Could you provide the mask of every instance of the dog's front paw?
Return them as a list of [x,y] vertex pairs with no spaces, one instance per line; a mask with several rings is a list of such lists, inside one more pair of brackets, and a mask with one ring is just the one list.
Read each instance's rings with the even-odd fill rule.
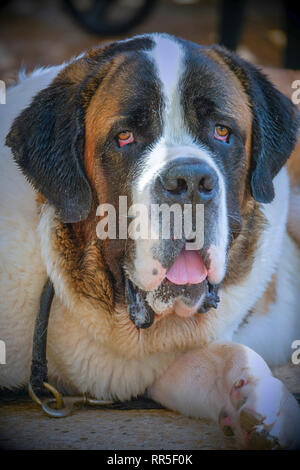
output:
[[234,434],[242,447],[248,449],[300,449],[300,408],[296,400],[281,381],[271,376],[255,381],[250,379],[242,378],[235,382],[231,390],[228,410],[222,410],[219,421],[223,432],[228,435]]

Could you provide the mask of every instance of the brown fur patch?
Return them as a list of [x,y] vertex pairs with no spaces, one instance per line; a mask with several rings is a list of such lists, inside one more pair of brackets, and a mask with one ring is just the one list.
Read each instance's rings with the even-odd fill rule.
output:
[[110,128],[114,121],[120,114],[120,109],[119,105],[123,90],[123,83],[119,83],[111,89],[108,89],[112,77],[115,73],[117,69],[121,66],[125,59],[124,55],[115,57],[106,74],[91,100],[85,116],[85,165],[86,173],[92,186],[95,187],[95,152],[97,142],[104,140]]
[[250,317],[254,314],[264,315],[268,314],[271,306],[273,304],[276,302],[277,294],[277,284],[278,280],[277,277],[277,273],[274,273],[263,295],[257,302],[249,311],[243,320],[242,324],[247,324]]
[[[66,275],[71,281],[73,287],[78,294],[83,295],[98,302],[103,306],[110,311],[113,307],[113,291],[106,267],[104,266],[99,245],[92,235],[93,231],[93,223],[89,219],[84,226],[74,228],[71,224],[58,224],[56,228],[56,247],[63,257],[63,270]],[[90,236],[87,236],[88,232],[87,227],[91,227]]]
[[224,83],[228,89],[230,99],[226,102],[229,107],[233,119],[237,119],[240,124],[240,128],[246,130],[246,139],[245,146],[247,158],[247,171],[250,165],[252,130],[252,116],[251,107],[248,96],[244,90],[241,82],[237,75],[229,68],[222,56],[212,49],[206,50],[206,54],[216,62],[224,70]]
[[39,192],[37,192],[36,195],[36,200],[39,213],[40,212],[42,205],[46,202],[46,198]]
[[258,242],[265,226],[266,221],[259,207],[259,204],[250,197],[247,202],[243,206],[242,211],[242,216],[243,220],[241,232],[237,238],[233,242],[230,248],[229,252],[227,273],[223,283],[225,286],[233,284],[238,284],[250,273],[255,257],[257,254]]

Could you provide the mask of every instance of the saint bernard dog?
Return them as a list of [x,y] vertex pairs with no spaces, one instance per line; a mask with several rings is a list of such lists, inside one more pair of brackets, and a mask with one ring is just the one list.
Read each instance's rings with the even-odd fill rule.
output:
[[[1,234],[0,337],[6,344],[6,365],[0,365],[0,388],[13,389],[26,385],[29,381],[34,326],[42,290],[49,277],[55,288],[49,323],[47,354],[50,382],[66,394],[84,394],[101,399],[125,400],[144,394],[168,408],[196,418],[201,417],[217,420],[225,434],[234,434],[241,448],[300,448],[300,409],[294,396],[269,369],[291,361],[292,343],[300,338],[300,210],[300,160],[296,148],[300,116],[297,107],[269,81],[260,70],[220,46],[202,46],[164,34],[149,34],[95,48],[67,63],[35,71],[7,92],[7,105],[1,105],[0,143],[0,230]],[[188,250],[189,238],[98,238],[97,232],[99,204],[112,204],[118,212],[118,196],[126,196],[129,204],[204,205],[204,241],[201,249]]]

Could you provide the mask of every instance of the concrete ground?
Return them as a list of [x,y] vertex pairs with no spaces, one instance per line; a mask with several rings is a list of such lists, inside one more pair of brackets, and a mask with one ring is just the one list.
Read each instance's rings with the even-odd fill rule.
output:
[[225,438],[217,425],[208,420],[199,420],[187,418],[177,413],[166,410],[114,410],[88,409],[76,410],[72,416],[58,419],[48,417],[33,402],[10,402],[0,405],[0,449],[23,450],[45,449],[50,450],[80,449],[85,450],[155,450],[236,449],[233,438]]
[[[96,408],[76,409],[71,416],[58,419],[49,417],[34,403],[27,398],[12,400],[0,400],[0,449],[21,450],[31,450],[38,449],[43,450],[86,449],[101,450],[225,450],[238,449],[234,439],[223,435],[217,424],[205,419],[193,419],[165,409],[151,409],[117,410]],[[300,393],[300,366],[285,366],[274,371],[278,377],[283,380],[291,391]]]

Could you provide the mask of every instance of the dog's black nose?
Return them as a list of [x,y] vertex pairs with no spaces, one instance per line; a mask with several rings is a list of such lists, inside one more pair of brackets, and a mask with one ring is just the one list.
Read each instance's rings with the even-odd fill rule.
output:
[[191,202],[206,203],[214,197],[218,188],[218,177],[214,169],[205,162],[185,157],[177,159],[165,167],[164,171],[160,174],[158,178],[165,196],[172,203],[176,202],[183,203]]

